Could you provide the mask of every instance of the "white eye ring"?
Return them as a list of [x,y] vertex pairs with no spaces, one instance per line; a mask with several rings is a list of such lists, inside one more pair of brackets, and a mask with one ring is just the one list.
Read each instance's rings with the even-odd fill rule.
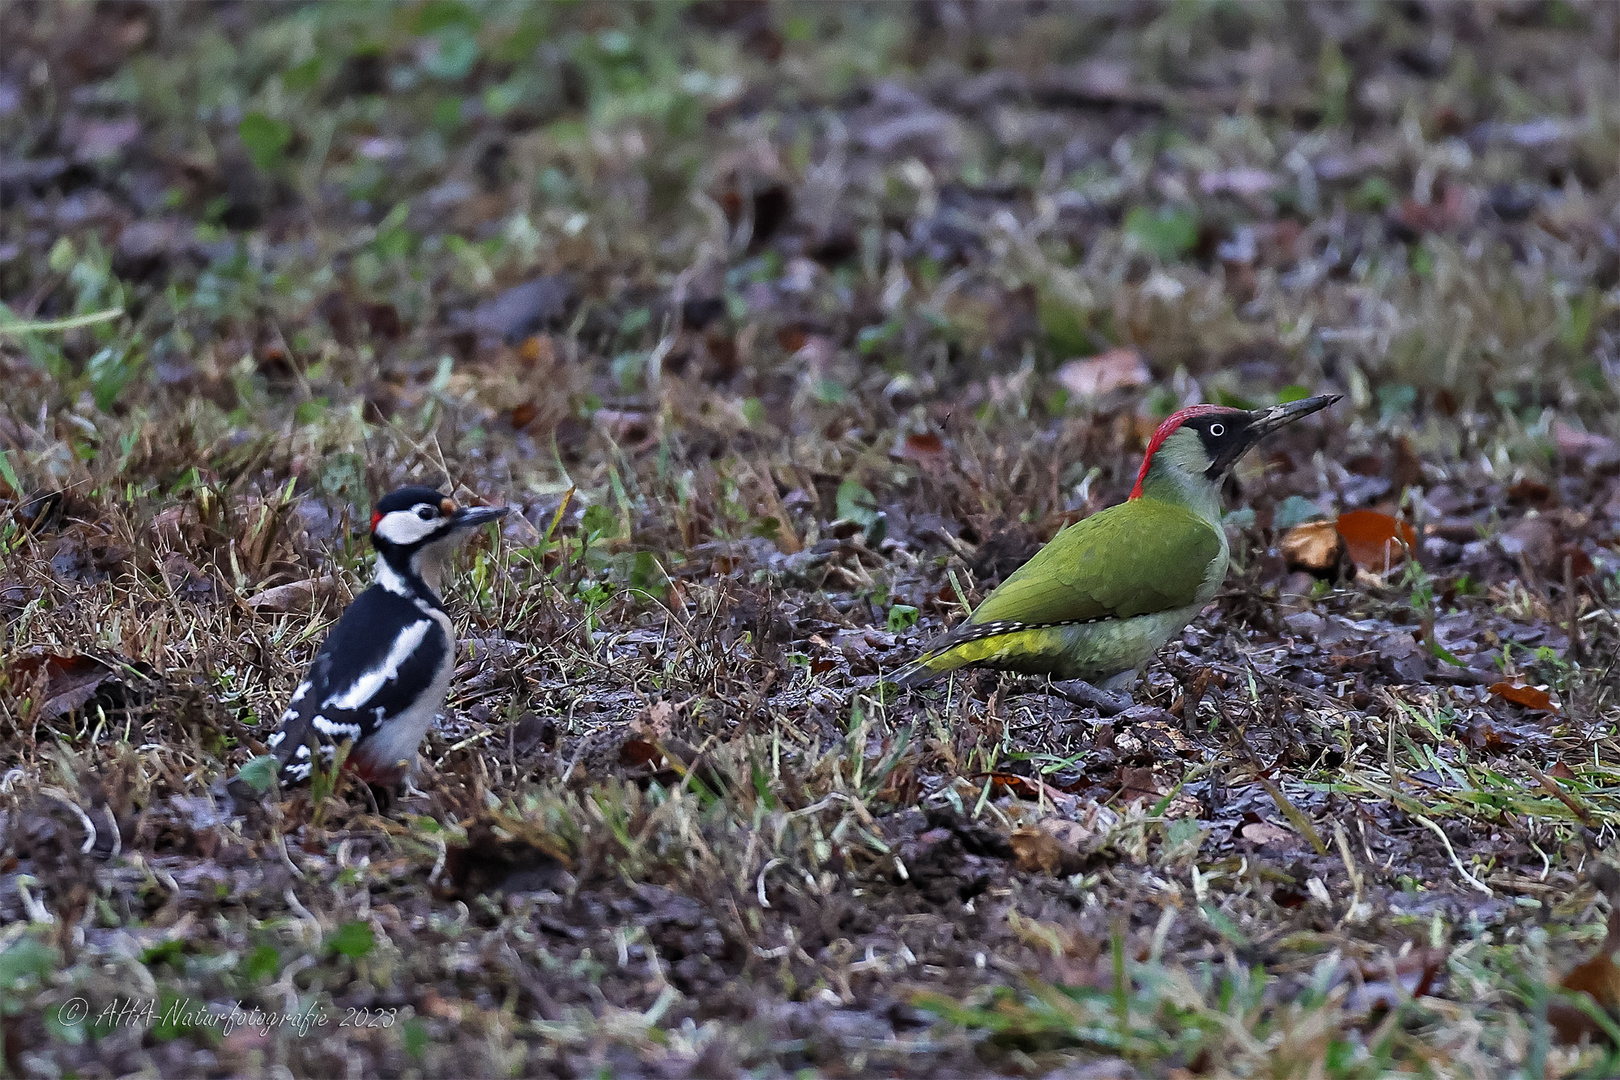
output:
[[1225,434],[1225,428],[1223,424],[1217,422],[1210,425],[1209,432],[1212,436],[1219,437]]

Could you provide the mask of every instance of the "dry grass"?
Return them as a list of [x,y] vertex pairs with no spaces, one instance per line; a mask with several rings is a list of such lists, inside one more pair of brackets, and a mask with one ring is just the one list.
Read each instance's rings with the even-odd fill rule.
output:
[[[1556,2],[1467,6],[792,7],[4,8],[0,68],[0,210],[0,806],[0,1049],[8,1075],[1008,1074],[1366,1076],[1605,1075],[1613,1020],[1558,980],[1603,941],[1607,853],[1620,812],[1615,693],[1620,356],[1615,8]],[[1232,490],[1235,571],[1218,602],[1152,669],[1126,722],[1100,721],[1026,682],[982,674],[902,699],[879,681],[1067,520],[1123,495],[1150,419],[1189,397],[1266,402],[1295,384],[1349,399],[1244,465]],[[254,755],[329,623],[369,572],[355,526],[373,495],[413,479],[524,509],[465,559],[447,591],[464,648],[447,714],[424,748],[421,791],[383,804],[340,780],[228,817],[209,791]],[[1303,503],[1403,513],[1423,534],[1416,559],[1385,575],[1314,581],[1286,568],[1276,543]],[[1063,363],[1134,348],[1153,373],[1091,400],[1064,390]],[[1485,689],[1503,677],[1550,689],[1559,711],[1527,709]],[[239,1004],[327,1025],[215,1024]],[[550,301],[490,298],[543,275]],[[122,316],[66,329],[39,325],[113,308]]]

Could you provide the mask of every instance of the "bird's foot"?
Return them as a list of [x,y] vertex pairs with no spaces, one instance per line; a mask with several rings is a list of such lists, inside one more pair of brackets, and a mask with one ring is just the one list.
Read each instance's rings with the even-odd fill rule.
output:
[[1134,702],[1129,692],[1112,693],[1101,689],[1083,680],[1069,680],[1051,682],[1051,691],[1076,705],[1094,707],[1101,716],[1115,716],[1133,707]]

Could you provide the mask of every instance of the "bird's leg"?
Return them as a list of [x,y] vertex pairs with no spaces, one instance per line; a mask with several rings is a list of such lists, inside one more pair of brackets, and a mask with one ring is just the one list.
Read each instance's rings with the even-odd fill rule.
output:
[[1050,685],[1051,691],[1076,705],[1094,707],[1101,716],[1115,716],[1132,707],[1135,703],[1128,691],[1124,690],[1114,693],[1099,688],[1083,680],[1054,681]]

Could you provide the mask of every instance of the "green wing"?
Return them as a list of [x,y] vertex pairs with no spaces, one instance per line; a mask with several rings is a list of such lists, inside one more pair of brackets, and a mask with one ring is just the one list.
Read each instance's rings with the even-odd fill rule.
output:
[[1190,510],[1159,500],[1137,499],[1107,509],[1066,528],[1007,579],[977,607],[965,625],[1005,622],[1039,625],[1136,616],[1187,606],[1198,601],[1213,562],[1222,556],[1222,537],[1214,526]]

